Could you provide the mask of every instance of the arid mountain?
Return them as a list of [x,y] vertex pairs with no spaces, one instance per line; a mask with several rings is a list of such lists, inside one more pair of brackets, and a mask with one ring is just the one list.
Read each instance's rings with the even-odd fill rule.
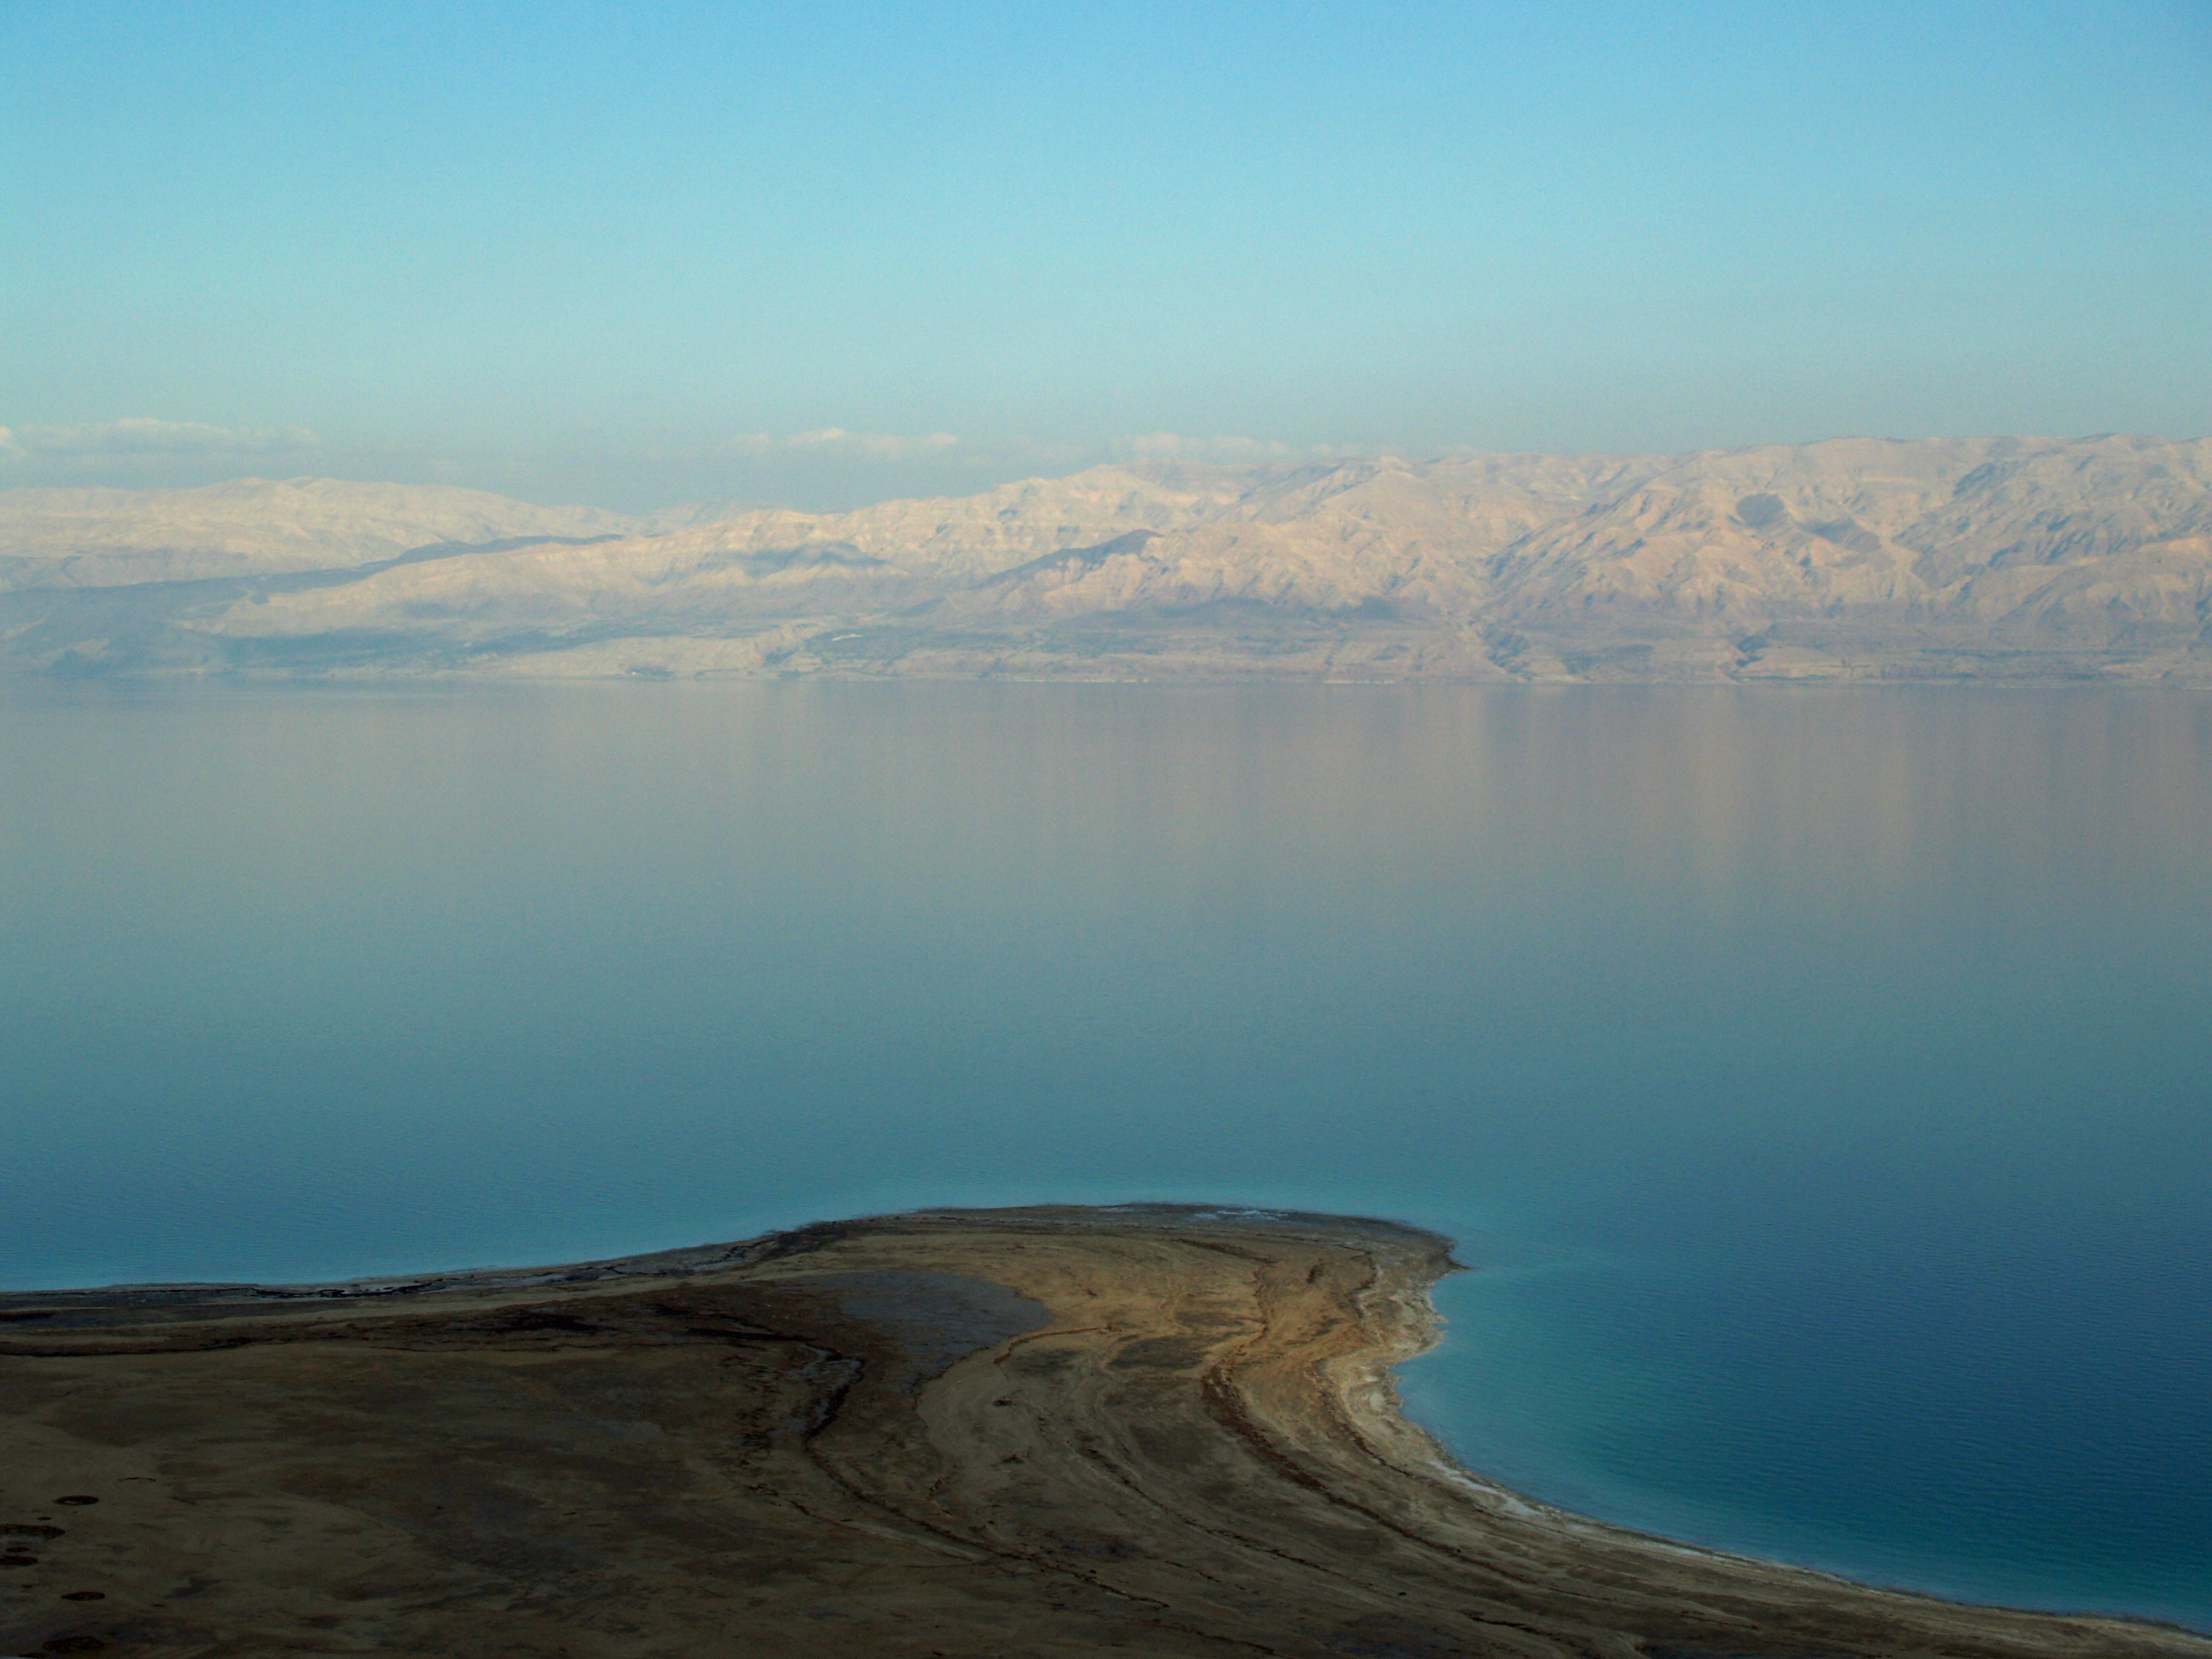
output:
[[955,500],[895,501],[840,515],[683,509],[645,521],[583,508],[543,509],[468,491],[307,482],[175,492],[0,492],[0,662],[28,670],[602,675],[816,672],[1109,678],[1587,678],[2072,677],[2212,679],[2212,443],[2109,438],[1831,442],[1651,457],[1474,456],[1291,467],[1110,466]]
[[545,508],[471,489],[305,479],[280,483],[248,479],[191,489],[38,489],[0,492],[0,588],[112,586],[351,567],[437,545],[631,534],[640,521],[589,507]]

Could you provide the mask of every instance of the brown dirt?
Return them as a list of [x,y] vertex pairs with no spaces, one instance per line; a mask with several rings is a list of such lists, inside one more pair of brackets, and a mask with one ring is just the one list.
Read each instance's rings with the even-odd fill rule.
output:
[[0,1297],[0,1534],[16,1565],[0,1569],[0,1652],[199,1656],[389,1651],[441,1655],[904,1656],[1280,1655],[1308,1659],[1447,1659],[1452,1655],[1978,1658],[2212,1654],[2212,1641],[2152,1626],[1954,1606],[1643,1539],[1533,1505],[1467,1477],[1396,1413],[1386,1368],[1429,1340],[1428,1284],[1449,1266],[1443,1240],[1384,1224],[1159,1208],[928,1213],[825,1226],[734,1246],[562,1270],[284,1291],[203,1287]]

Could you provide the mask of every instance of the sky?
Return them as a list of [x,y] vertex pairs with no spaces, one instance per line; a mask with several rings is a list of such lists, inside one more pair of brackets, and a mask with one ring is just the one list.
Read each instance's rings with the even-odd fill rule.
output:
[[0,485],[185,485],[241,476],[388,478],[636,510],[702,498],[832,507],[1147,457],[1231,461],[1450,451],[1664,452],[1840,434],[2212,433],[2212,0],[1736,3],[1033,5],[91,3],[0,1]]

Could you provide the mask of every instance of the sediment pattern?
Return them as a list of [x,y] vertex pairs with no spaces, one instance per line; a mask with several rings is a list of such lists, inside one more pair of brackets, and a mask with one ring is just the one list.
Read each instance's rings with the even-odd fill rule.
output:
[[298,1290],[190,1287],[0,1297],[0,1651],[192,1655],[390,1651],[569,1655],[1263,1655],[1405,1659],[1476,1654],[1708,1659],[1741,1656],[2206,1656],[2212,1641],[2154,1626],[1954,1606],[1644,1539],[1541,1508],[1467,1476],[1396,1412],[1387,1368],[1430,1340],[1429,1283],[1449,1266],[1444,1240],[1379,1222],[1139,1206],[932,1213],[820,1226],[746,1243],[575,1268]]

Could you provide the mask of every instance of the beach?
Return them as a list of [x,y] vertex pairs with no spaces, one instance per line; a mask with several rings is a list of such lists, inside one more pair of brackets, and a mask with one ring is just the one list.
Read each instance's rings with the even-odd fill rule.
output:
[[2212,1656],[2212,1640],[2152,1624],[1954,1605],[1629,1534],[1529,1502],[1462,1470],[1398,1411],[1389,1369],[1434,1340],[1429,1286],[1453,1267],[1447,1239],[1387,1222],[1261,1211],[1130,1206],[931,1212],[825,1224],[743,1243],[578,1266],[314,1286],[164,1286],[0,1297],[0,1653],[496,1653],[562,1655],[1279,1655],[1429,1659],[1459,1654],[1706,1659],[1831,1656]]

